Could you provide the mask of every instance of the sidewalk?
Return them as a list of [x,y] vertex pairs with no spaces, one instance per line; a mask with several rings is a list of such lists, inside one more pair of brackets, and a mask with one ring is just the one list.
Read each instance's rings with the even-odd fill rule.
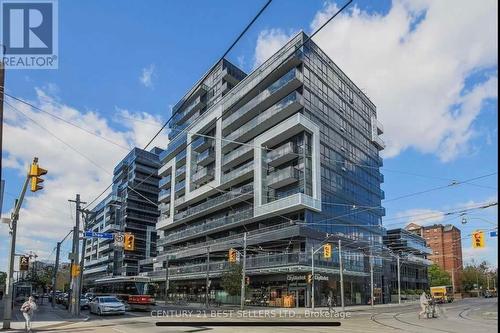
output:
[[[34,316],[32,326],[32,331],[41,330],[45,330],[64,326],[75,322],[84,321],[88,319],[85,315],[78,318],[73,317],[67,310],[58,305],[52,308],[51,304],[44,300],[44,304],[39,304]],[[24,318],[19,308],[21,306],[16,304],[13,309],[12,313],[11,330],[6,330],[6,332],[17,331],[25,331],[25,325]],[[4,304],[2,299],[0,306],[0,317],[3,319]],[[0,325],[0,331],[2,331]]]
[[[175,305],[167,303],[166,306],[164,301],[156,301],[157,305],[161,307],[170,308],[177,308],[181,309],[188,308],[199,309],[201,308],[206,309],[205,305],[201,303],[188,303],[184,305]],[[245,310],[279,309],[286,309],[295,311],[298,314],[302,314],[307,311],[311,311],[311,308],[280,308],[268,307],[250,306],[246,306]],[[372,307],[378,309],[395,307],[400,306],[408,306],[415,305],[419,303],[418,301],[408,301],[400,304],[396,303],[382,304],[376,304]],[[355,305],[353,306],[345,306],[345,311],[353,312],[368,311],[372,309],[371,305]],[[210,307],[209,310],[239,310],[239,305],[222,305],[219,307]],[[328,307],[315,307],[315,311],[328,311]],[[338,306],[331,308],[337,312],[342,311],[342,307]]]

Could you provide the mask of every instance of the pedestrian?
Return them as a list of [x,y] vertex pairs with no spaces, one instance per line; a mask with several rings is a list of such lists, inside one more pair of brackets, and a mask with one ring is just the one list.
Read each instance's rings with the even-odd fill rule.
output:
[[32,324],[32,320],[34,313],[37,309],[37,306],[35,300],[32,295],[30,296],[27,301],[23,304],[20,310],[21,310],[25,319],[25,328],[27,332],[31,332]]
[[426,307],[428,306],[429,302],[426,294],[425,291],[423,291],[420,297],[420,304],[421,310],[418,315],[419,320],[420,319],[422,314],[423,315],[426,314]]

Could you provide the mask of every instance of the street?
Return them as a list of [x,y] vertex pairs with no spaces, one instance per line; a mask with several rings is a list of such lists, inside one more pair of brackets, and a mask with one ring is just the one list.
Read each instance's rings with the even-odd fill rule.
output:
[[[153,312],[140,312],[132,311],[120,316],[100,316],[89,314],[88,310],[82,311],[82,319],[76,320],[70,318],[62,307],[53,310],[47,305],[41,306],[34,325],[34,332],[109,332],[129,333],[138,332],[199,332],[203,331],[220,332],[232,332],[236,330],[243,332],[271,332],[275,333],[286,332],[380,332],[395,331],[420,333],[427,332],[472,332],[476,333],[497,331],[498,325],[498,302],[497,298],[487,299],[473,299],[462,300],[440,306],[440,317],[433,319],[418,319],[419,304],[388,305],[376,306],[372,310],[369,306],[347,307],[345,319],[338,313],[328,318],[329,312],[322,307],[313,312],[308,309],[292,309],[254,308],[241,312],[237,309],[224,307],[206,310],[202,308],[170,307],[158,306]],[[17,312],[12,326],[17,332],[23,329],[22,316]],[[335,327],[316,327],[311,325],[319,321],[330,322],[338,321],[342,325]],[[173,327],[157,327],[156,322],[184,322],[187,326]],[[215,323],[226,323],[227,326],[212,327],[206,324],[200,325],[199,321]],[[268,322],[270,326],[252,327],[250,324]],[[307,326],[296,326],[300,322],[310,322]],[[237,322],[239,327],[230,325]],[[250,326],[243,326],[239,323],[244,323]]]

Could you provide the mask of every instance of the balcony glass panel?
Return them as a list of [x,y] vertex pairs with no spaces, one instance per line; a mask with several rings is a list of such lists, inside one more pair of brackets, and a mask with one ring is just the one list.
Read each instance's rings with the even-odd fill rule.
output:
[[[267,109],[257,116],[253,118],[242,126],[228,135],[226,139],[235,141],[237,139],[241,136],[278,113],[291,104],[298,101],[301,96],[295,91],[290,94],[278,102],[274,105]],[[223,146],[232,143],[229,141],[223,141]]]
[[223,182],[226,182],[238,177],[248,172],[253,171],[254,164],[253,161],[250,161],[236,169],[228,173],[223,175],[222,180],[223,178]]
[[164,177],[159,180],[159,187],[161,188],[170,183],[171,183],[171,177],[172,179],[171,175],[167,175],[169,176]]

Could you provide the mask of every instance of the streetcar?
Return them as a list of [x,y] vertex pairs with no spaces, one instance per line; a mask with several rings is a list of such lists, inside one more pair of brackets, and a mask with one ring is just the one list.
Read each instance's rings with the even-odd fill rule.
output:
[[155,300],[153,296],[153,292],[151,285],[150,278],[137,276],[125,276],[121,277],[114,277],[98,279],[94,281],[93,286],[89,289],[93,296],[108,295],[114,295],[124,303],[127,310],[141,310],[150,311],[155,305]]

